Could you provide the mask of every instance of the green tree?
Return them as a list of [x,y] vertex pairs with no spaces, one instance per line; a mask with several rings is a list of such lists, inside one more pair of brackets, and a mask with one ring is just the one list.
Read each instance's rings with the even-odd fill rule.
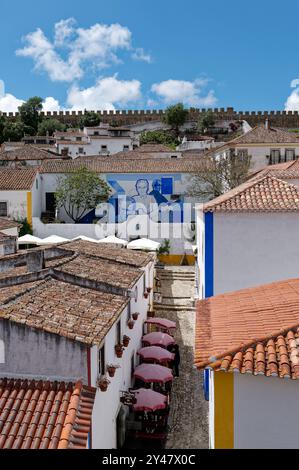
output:
[[49,118],[47,119],[43,119],[38,125],[38,135],[44,136],[48,133],[49,135],[53,135],[55,131],[65,131],[66,129],[66,125],[61,122],[57,119],[53,118]]
[[30,98],[25,102],[18,108],[20,114],[20,118],[24,125],[33,128],[35,132],[37,132],[39,123],[41,119],[39,114],[43,107],[43,101],[41,97],[35,96]]
[[99,203],[107,200],[110,193],[110,189],[106,182],[95,172],[89,170],[85,167],[81,167],[75,172],[66,177],[62,177],[58,179],[58,184],[55,197],[57,208],[63,207],[70,218],[77,224],[87,211],[95,208]]
[[85,110],[84,114],[79,120],[79,126],[80,128],[87,127],[94,127],[99,125],[101,121],[100,116],[96,113],[92,111],[87,111]]
[[171,133],[166,131],[146,131],[148,132],[143,132],[140,137],[140,143],[141,145],[146,144],[162,144],[168,146],[172,149],[175,149],[176,147],[179,143],[178,139]]
[[202,166],[200,170],[191,177],[190,185],[187,189],[187,195],[200,198],[203,201],[207,201],[219,196],[243,183],[248,179],[251,162],[251,156],[246,153],[239,155],[232,150],[229,155],[221,157],[213,157],[202,160]]
[[14,122],[7,119],[4,124],[2,136],[3,137],[3,141],[20,141],[24,135],[25,130],[24,125],[21,121],[17,120],[19,121]]
[[188,114],[188,110],[183,107],[185,106],[181,103],[178,103],[178,104],[170,106],[165,110],[165,114],[163,117],[163,121],[167,124],[171,126],[171,127],[175,132],[176,136],[178,136],[179,132],[179,128],[186,122]]
[[198,121],[198,125],[197,125],[199,132],[204,133],[206,132],[208,128],[214,126],[215,122],[215,119],[213,114],[211,111],[207,111],[207,112],[202,113]]
[[28,222],[27,218],[23,218],[25,219],[18,219],[15,221],[21,224],[22,224],[21,229],[20,227],[19,237],[24,236],[22,235],[31,234],[32,236],[33,232],[32,227],[30,223]]
[[4,138],[4,134],[3,134],[6,122],[6,118],[4,116],[0,115],[0,144],[2,144],[3,143],[5,139]]

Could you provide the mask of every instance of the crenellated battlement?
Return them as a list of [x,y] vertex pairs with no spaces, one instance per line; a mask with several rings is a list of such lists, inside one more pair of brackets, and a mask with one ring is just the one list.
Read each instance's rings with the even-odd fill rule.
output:
[[[295,127],[299,127],[299,111],[282,111],[278,110],[266,111],[237,111],[231,106],[226,108],[211,108],[207,109],[189,108],[188,121],[197,121],[203,112],[210,111],[215,115],[215,119],[220,120],[246,120],[251,125],[255,125],[263,123],[267,118],[272,126],[290,128]],[[152,110],[99,110],[94,111],[101,116],[103,122],[111,122],[116,121],[120,124],[128,125],[143,122],[160,120],[165,113],[165,110],[157,110]],[[56,118],[67,124],[74,125],[77,121],[86,111],[74,111],[62,110],[64,111],[40,112],[40,116]],[[5,116],[14,120],[18,117],[19,113],[6,113],[0,111],[0,115]]]

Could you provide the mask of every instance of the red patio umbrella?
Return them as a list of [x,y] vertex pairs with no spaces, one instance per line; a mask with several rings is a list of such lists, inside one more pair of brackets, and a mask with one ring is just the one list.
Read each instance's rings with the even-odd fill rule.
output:
[[151,346],[155,345],[158,346],[166,347],[172,344],[175,344],[175,341],[173,337],[165,333],[159,332],[153,332],[147,334],[143,336],[142,340],[143,342],[148,344]]
[[154,364],[143,363],[136,368],[134,372],[134,377],[139,379],[146,383],[165,383],[173,380],[173,375],[171,369],[160,365]]
[[134,394],[137,401],[133,406],[133,411],[154,411],[158,410],[165,409],[167,404],[167,396],[160,393],[154,391],[150,389],[140,388],[140,389],[132,391]]
[[166,349],[158,346],[148,346],[140,349],[137,353],[138,354],[145,360],[154,360],[160,362],[173,360],[174,358],[174,354],[170,352]]
[[153,324],[168,329],[176,328],[176,323],[173,321],[163,318],[159,318],[153,317],[155,318],[148,318],[146,321],[146,323]]

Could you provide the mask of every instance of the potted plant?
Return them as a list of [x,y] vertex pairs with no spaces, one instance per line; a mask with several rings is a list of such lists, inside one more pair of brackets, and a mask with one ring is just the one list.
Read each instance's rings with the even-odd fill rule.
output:
[[147,287],[147,292],[150,293],[152,289],[151,287]]
[[115,347],[115,352],[117,357],[120,358],[122,357],[124,349],[124,346],[121,344],[116,344]]
[[100,390],[104,392],[107,391],[108,386],[110,382],[108,378],[104,376],[98,379],[98,381],[97,385],[99,386]]
[[134,312],[132,315],[133,320],[137,321],[136,320],[138,319],[139,313],[140,312]]
[[146,298],[147,299],[149,294],[146,290],[144,293],[144,298]]
[[147,312],[147,316],[150,317],[150,318],[155,316],[155,311],[153,310],[148,310]]
[[130,337],[126,335],[124,335],[123,338],[123,343],[124,347],[127,347],[128,346],[130,341]]
[[127,324],[128,324],[129,329],[133,329],[134,325],[134,320],[131,318],[129,319]]
[[116,370],[116,369],[120,367],[119,365],[115,364],[108,364],[107,367],[107,371],[110,377],[114,377]]

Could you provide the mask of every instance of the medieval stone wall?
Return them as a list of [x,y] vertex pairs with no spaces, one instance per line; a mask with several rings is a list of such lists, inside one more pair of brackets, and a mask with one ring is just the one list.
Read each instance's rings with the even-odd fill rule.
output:
[[[246,120],[252,126],[263,123],[268,117],[270,125],[274,127],[291,128],[299,128],[299,115],[298,111],[236,111],[231,107],[226,108],[202,109],[190,108],[188,121],[197,121],[202,113],[209,110],[213,113],[216,120]],[[101,117],[102,122],[107,122],[119,125],[126,125],[152,121],[160,121],[165,111],[163,110],[125,110],[107,111],[103,110],[97,112]],[[69,125],[76,126],[78,122],[78,118],[84,114],[84,111],[56,111],[52,112],[40,112],[41,116],[58,118],[60,121]],[[19,113],[0,113],[1,115],[6,116],[14,121]]]

